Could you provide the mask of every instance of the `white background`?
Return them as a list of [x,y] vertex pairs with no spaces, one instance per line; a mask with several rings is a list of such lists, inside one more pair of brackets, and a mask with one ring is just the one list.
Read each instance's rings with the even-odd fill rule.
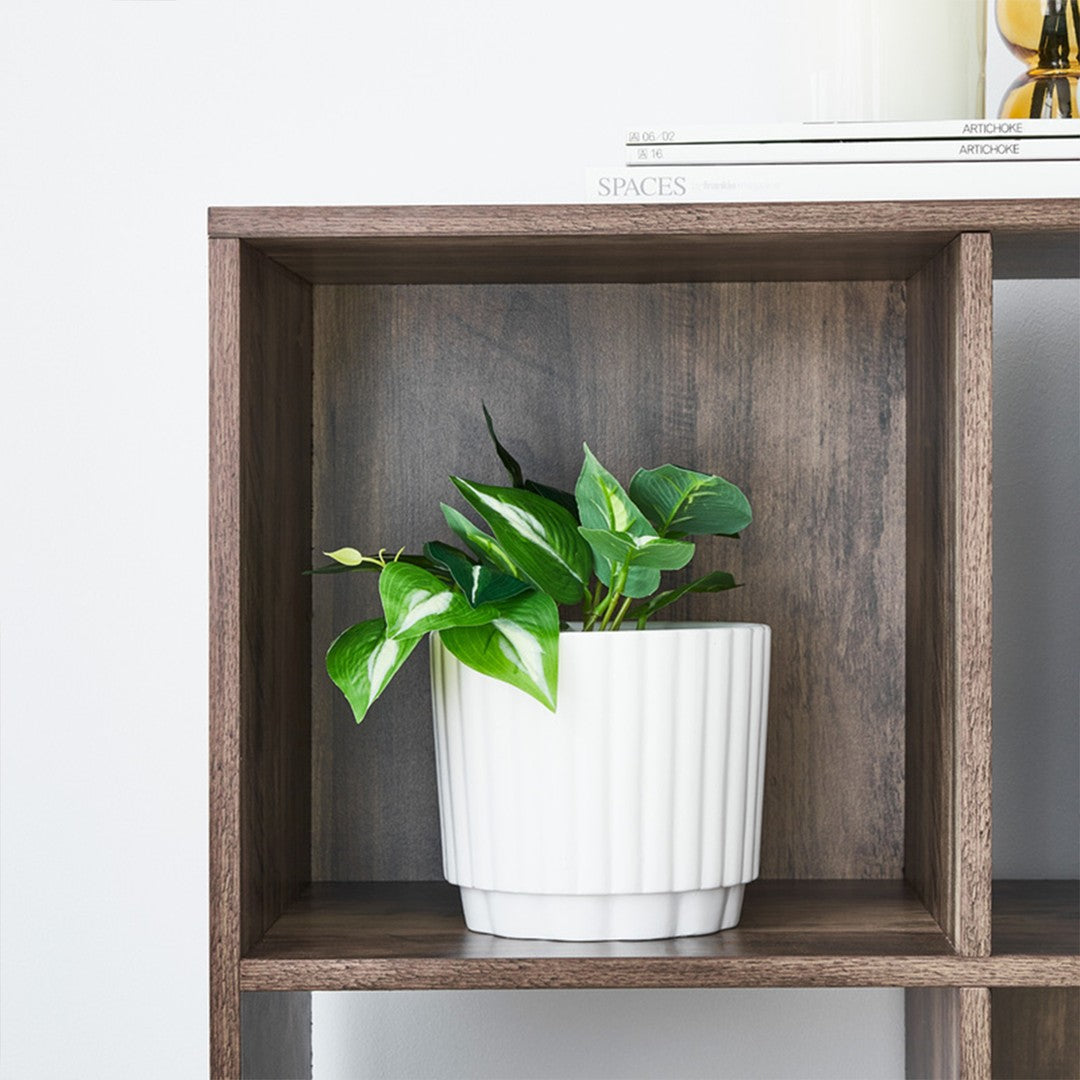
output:
[[[2,1077],[196,1077],[206,1073],[206,206],[216,204],[581,201],[585,166],[619,162],[622,131],[638,122],[755,119],[932,118],[978,112],[964,29],[979,22],[968,3],[773,3],[764,47],[757,5],[606,3],[29,3],[8,1],[0,10],[0,178],[3,188],[0,450],[3,513],[0,608]],[[821,991],[318,995],[315,1004],[315,1076],[902,1076],[902,994],[891,991]],[[995,855],[999,874],[1076,876],[1077,738],[1076,734],[1077,566],[1076,300],[1074,282],[997,288]],[[904,10],[921,14],[918,35],[896,21]],[[911,84],[917,51],[930,74]],[[761,48],[775,59],[762,78]]]

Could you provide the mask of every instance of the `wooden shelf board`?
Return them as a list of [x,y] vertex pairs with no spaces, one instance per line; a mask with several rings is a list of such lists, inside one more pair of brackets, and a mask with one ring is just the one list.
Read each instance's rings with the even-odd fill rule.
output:
[[319,883],[308,886],[241,962],[241,988],[247,990],[444,989],[579,987],[628,987],[996,985],[1066,984],[1080,974],[1071,957],[1031,957],[968,959],[956,956],[947,939],[910,888],[900,881],[758,881],[748,888],[742,921],[736,929],[709,936],[658,941],[567,943],[502,939],[465,930],[456,889],[442,883]]
[[473,206],[397,207],[286,207],[210,208],[210,237],[242,238],[311,283],[581,282],[907,279],[961,231],[994,233],[996,277],[1071,277],[1080,274],[1080,200],[992,200],[967,202],[929,201],[866,203]]

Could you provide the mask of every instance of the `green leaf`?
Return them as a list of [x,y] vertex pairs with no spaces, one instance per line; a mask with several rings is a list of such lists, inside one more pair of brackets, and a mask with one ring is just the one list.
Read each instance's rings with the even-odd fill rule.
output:
[[500,572],[482,564],[475,563],[459,550],[440,542],[429,542],[424,546],[425,555],[446,569],[461,589],[470,605],[475,608],[487,603],[497,603],[531,589],[528,583]]
[[508,601],[501,606],[500,617],[482,626],[454,628],[440,631],[439,636],[445,647],[463,663],[484,675],[501,680],[526,692],[554,712],[557,704],[559,615],[555,602],[543,593],[534,592]]
[[574,518],[575,522],[579,522],[578,510],[575,496],[571,493],[531,480],[525,480],[524,489],[558,504]]
[[490,525],[500,546],[525,578],[552,597],[558,603],[573,604],[581,601],[592,570],[593,558],[588,545],[578,533],[576,522],[566,510],[549,500],[528,491],[479,484],[456,477],[451,477],[461,494]]
[[712,592],[719,592],[741,587],[728,572],[711,572],[696,580],[657,594],[644,603],[630,608],[628,614],[631,619],[637,620],[639,629],[644,627],[647,620],[657,611],[691,593]]
[[749,502],[739,488],[720,477],[696,472],[671,465],[664,465],[653,470],[638,470],[630,484],[630,496],[646,514],[660,535],[673,538],[688,535],[728,535],[738,533],[750,523],[752,516]]
[[331,645],[326,658],[326,665],[329,676],[342,692],[351,706],[357,723],[362,721],[370,706],[378,697],[419,641],[419,637],[395,641],[386,637],[386,623],[380,618],[359,623],[343,632]]
[[526,487],[521,467],[517,461],[501,443],[496,435],[491,416],[485,404],[481,404],[488,431],[491,439],[494,444],[497,455],[509,474],[513,487],[520,489]]
[[500,460],[508,472],[513,487],[530,491],[556,503],[566,509],[577,521],[578,513],[574,494],[525,478],[520,465],[499,440],[495,433],[492,419],[485,405],[481,403],[488,431]]
[[[608,531],[627,532],[637,535],[655,535],[650,523],[630,498],[614,476],[600,464],[587,445],[584,446],[585,458],[575,489],[575,494],[581,523],[586,528]],[[660,583],[659,571],[644,567],[631,567],[622,591],[624,595],[635,597],[647,596],[656,591]],[[595,572],[605,587],[610,588],[618,563],[598,552],[595,546],[591,545],[595,558]]]
[[379,590],[386,620],[386,635],[391,639],[420,637],[429,631],[455,626],[474,625],[489,621],[499,613],[494,607],[473,608],[463,596],[425,570],[402,563],[391,563],[383,570],[379,580]]
[[449,527],[479,558],[484,563],[510,576],[521,577],[520,573],[497,541],[476,526],[457,510],[444,503],[440,503],[441,509]]
[[689,542],[649,536],[635,536],[628,533],[581,527],[580,532],[597,555],[607,559],[617,566],[624,564],[661,571],[681,569],[693,558],[695,545]]
[[615,477],[603,467],[585,443],[584,447],[585,459],[575,487],[575,494],[581,525],[586,528],[640,536],[656,534],[647,518],[635,504]]

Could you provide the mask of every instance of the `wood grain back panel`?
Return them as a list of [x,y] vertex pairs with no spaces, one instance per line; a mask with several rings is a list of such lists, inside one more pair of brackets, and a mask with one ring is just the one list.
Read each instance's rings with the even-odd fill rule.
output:
[[[316,287],[315,294],[314,544],[323,551],[349,543],[369,552],[447,536],[438,502],[456,502],[449,473],[500,484],[503,476],[483,428],[479,402],[485,399],[505,440],[533,477],[572,489],[584,440],[625,481],[635,468],[671,461],[725,475],[748,491],[757,518],[741,541],[703,541],[696,571],[728,568],[748,585],[734,594],[696,598],[672,611],[672,618],[756,620],[774,626],[773,669],[762,865],[763,877],[900,877],[903,857],[904,287],[880,282],[847,283]],[[322,670],[324,648],[343,627],[379,612],[374,579],[352,574],[316,580],[313,612],[313,867],[315,880],[422,880],[441,876],[426,656],[418,652],[358,729]]]
[[961,236],[908,283],[908,373],[906,693],[907,706],[906,823],[905,871],[961,954],[984,955],[990,950],[990,926],[991,454],[991,256],[989,238],[981,234]]
[[991,997],[992,1021],[992,1076],[997,1080],[1073,1080],[1080,1075],[1080,987],[1038,988],[1008,988],[994,988]]
[[1016,954],[1080,956],[1080,882],[1075,879],[1060,880],[996,880],[993,884],[993,954],[998,955]]

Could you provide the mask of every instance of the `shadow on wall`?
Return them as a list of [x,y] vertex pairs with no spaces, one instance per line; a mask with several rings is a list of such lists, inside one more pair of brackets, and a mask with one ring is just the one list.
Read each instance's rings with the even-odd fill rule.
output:
[[317,1080],[351,1080],[360,1076],[438,1080],[619,1077],[625,1080],[760,1078],[894,1078],[904,1075],[904,999],[902,990],[823,989],[815,990],[756,989],[750,990],[384,992],[313,994],[313,1077]]
[[1076,840],[1076,823],[1080,815],[1080,727],[1077,722],[1080,682],[1075,661],[1080,652],[1080,551],[1074,539],[1080,534],[1080,332],[1080,299],[1075,280],[996,282],[994,290],[994,503],[993,860],[995,877],[1038,878],[1080,877],[1080,852]]

